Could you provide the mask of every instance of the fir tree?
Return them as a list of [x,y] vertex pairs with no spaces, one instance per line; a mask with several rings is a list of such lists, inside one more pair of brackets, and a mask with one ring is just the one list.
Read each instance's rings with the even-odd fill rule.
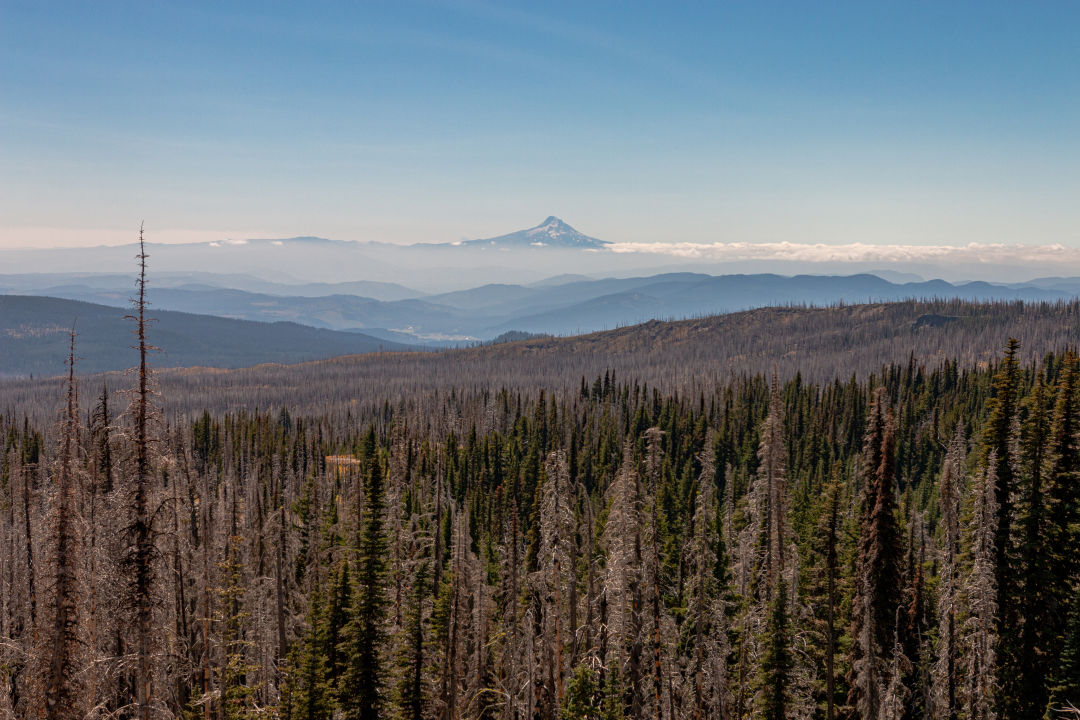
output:
[[1017,509],[1014,565],[1018,573],[1017,590],[1017,624],[1001,629],[1015,650],[1003,658],[1002,695],[1006,716],[1034,720],[1042,716],[1047,700],[1045,679],[1053,670],[1053,654],[1049,652],[1056,642],[1053,636],[1059,629],[1050,619],[1047,609],[1052,601],[1061,597],[1054,585],[1055,539],[1049,529],[1045,480],[1050,421],[1048,392],[1041,372],[1027,404],[1027,417],[1021,428],[1021,472],[1018,478],[1019,503]]
[[302,642],[295,646],[289,664],[289,699],[288,714],[291,720],[330,720],[332,708],[327,680],[324,646],[320,625],[323,614],[323,602],[321,593],[317,587],[312,594],[307,615],[306,628]]
[[374,440],[374,428],[368,433],[368,445],[371,449],[364,485],[364,515],[357,564],[357,588],[351,617],[344,631],[345,667],[339,687],[340,705],[345,720],[380,720],[385,706],[385,672],[382,665],[381,650],[385,633],[384,625],[386,608],[385,587],[387,541],[384,535],[384,490],[381,466]]
[[791,637],[790,620],[788,613],[788,594],[785,582],[781,579],[778,584],[771,603],[769,617],[763,641],[764,650],[761,665],[761,673],[758,711],[755,716],[770,720],[784,720],[788,717],[789,691],[794,664],[790,648]]
[[1020,390],[1020,372],[1018,355],[1020,347],[1019,340],[1009,338],[1005,354],[993,381],[993,396],[988,404],[989,416],[984,427],[983,448],[983,463],[987,461],[992,452],[995,458],[996,498],[997,512],[994,565],[996,569],[997,605],[1007,626],[1012,624],[1012,607],[1015,595],[1010,566],[1010,540],[1012,532],[1013,513],[1015,428]]
[[403,654],[403,664],[404,671],[399,692],[402,716],[408,720],[423,720],[426,701],[424,674],[426,670],[426,661],[425,617],[424,606],[429,595],[428,584],[429,566],[426,560],[418,564],[412,580],[412,589],[406,609],[405,623],[406,645]]
[[849,700],[863,718],[876,718],[883,693],[889,682],[889,663],[900,593],[900,539],[895,512],[895,420],[891,408],[886,410],[884,389],[878,389],[871,405],[862,458],[862,472],[870,477],[863,480],[865,488],[856,572],[856,595],[853,601],[853,617],[852,680]]
[[1050,691],[1050,701],[1046,713],[1052,718],[1056,712],[1067,717],[1066,709],[1080,707],[1080,588],[1076,588],[1073,594],[1070,611],[1063,641],[1063,648],[1053,675]]
[[579,665],[574,671],[568,684],[565,699],[559,717],[563,720],[602,720],[602,709],[600,703],[600,694],[596,684],[596,673],[592,668],[586,665]]

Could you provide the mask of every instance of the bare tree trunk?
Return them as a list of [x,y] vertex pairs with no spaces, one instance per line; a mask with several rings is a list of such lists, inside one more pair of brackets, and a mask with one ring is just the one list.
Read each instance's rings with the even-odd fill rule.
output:
[[146,255],[142,228],[140,228],[139,277],[135,311],[136,331],[139,355],[138,384],[133,411],[134,417],[133,440],[135,448],[135,470],[129,558],[131,603],[134,609],[136,642],[136,717],[140,720],[150,720],[153,700],[153,591],[154,579],[153,564],[154,554],[152,520],[149,507],[149,496],[152,470],[150,452],[150,425],[152,411],[150,397],[150,372],[147,353],[153,348],[147,343],[146,292]]

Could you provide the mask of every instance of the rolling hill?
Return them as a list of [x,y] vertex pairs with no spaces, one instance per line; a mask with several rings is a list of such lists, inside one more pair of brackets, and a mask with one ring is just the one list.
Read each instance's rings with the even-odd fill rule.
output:
[[[443,392],[489,392],[491,388],[531,391],[544,387],[557,392],[577,392],[581,385],[609,372],[666,391],[695,394],[735,374],[779,372],[782,378],[799,374],[812,382],[846,381],[855,376],[865,378],[891,362],[909,363],[913,370],[956,359],[959,372],[995,361],[1010,336],[1022,340],[1021,360],[1029,362],[1074,343],[1080,335],[1080,302],[1056,303],[913,301],[821,308],[767,308],[676,322],[651,321],[640,325],[568,338],[538,338],[435,353],[408,352],[350,355],[292,365],[276,364],[231,370],[177,369],[159,373],[163,391],[173,405],[192,411],[285,406],[301,411],[346,410],[367,402],[423,403]],[[62,396],[57,379],[43,382],[11,381],[0,384],[0,407],[52,406]],[[173,339],[165,335],[154,327],[153,341],[168,348]]]
[[[1077,295],[1065,282],[1043,287],[1027,285],[1010,286],[980,282],[955,285],[944,281],[893,282],[871,274],[843,276],[757,274],[717,276],[686,272],[627,278],[575,279],[532,286],[509,283],[488,284],[469,289],[421,297],[402,297],[410,290],[397,286],[374,287],[371,283],[289,286],[267,283],[270,289],[261,292],[171,279],[150,289],[155,306],[178,311],[268,322],[287,321],[328,329],[357,331],[412,344],[469,344],[514,331],[559,335],[572,335],[622,327],[656,319],[682,319],[770,306],[851,304],[914,299],[932,299],[1058,301]],[[128,306],[132,281],[120,282],[117,275],[49,285],[56,276],[45,276],[34,290],[21,289],[20,294],[46,295],[122,307]],[[30,287],[29,275],[9,282],[7,286]],[[398,300],[379,299],[356,294],[370,290]],[[252,279],[240,278],[246,288],[254,286]],[[4,290],[4,277],[0,275],[0,291]]]
[[[152,342],[163,350],[152,358],[157,367],[204,366],[222,368],[237,368],[263,363],[293,363],[345,354],[411,349],[406,345],[361,334],[318,329],[290,322],[264,323],[161,310],[153,311]],[[94,373],[124,369],[136,364],[131,322],[124,319],[125,309],[58,298],[0,295],[0,377],[56,375],[64,372],[69,331],[74,323],[78,338],[79,373]]]

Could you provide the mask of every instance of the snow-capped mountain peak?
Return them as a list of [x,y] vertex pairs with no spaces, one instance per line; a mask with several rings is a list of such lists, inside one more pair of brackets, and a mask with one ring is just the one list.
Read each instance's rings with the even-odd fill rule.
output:
[[551,216],[535,227],[492,238],[467,241],[461,244],[473,246],[510,247],[541,247],[587,249],[602,249],[608,242],[585,235],[555,216]]

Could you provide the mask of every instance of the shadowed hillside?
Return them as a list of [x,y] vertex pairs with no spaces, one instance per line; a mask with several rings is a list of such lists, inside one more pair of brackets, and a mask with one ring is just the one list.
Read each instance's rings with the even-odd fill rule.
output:
[[[350,353],[403,349],[407,346],[362,334],[322,330],[289,322],[269,323],[238,320],[162,310],[153,313],[152,342],[164,352],[155,355],[154,364],[160,367],[202,366],[235,368],[268,362],[292,363]],[[122,369],[133,364],[131,323],[123,318],[128,310],[83,302],[44,297],[0,295],[0,377],[63,374],[68,333],[74,322],[79,338],[79,372],[92,373]]]

